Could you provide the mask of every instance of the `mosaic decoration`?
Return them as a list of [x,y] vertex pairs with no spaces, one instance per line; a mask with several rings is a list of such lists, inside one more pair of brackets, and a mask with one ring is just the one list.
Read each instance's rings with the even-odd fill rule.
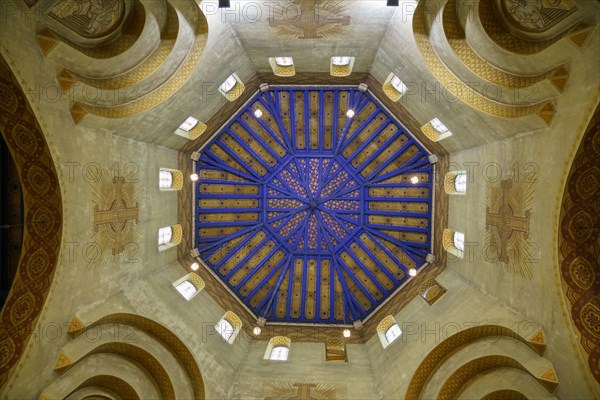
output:
[[114,170],[99,167],[91,170],[90,174],[92,194],[94,205],[92,210],[93,216],[93,230],[91,250],[87,258],[88,266],[97,266],[106,262],[110,262],[112,257],[122,253],[125,261],[132,261],[139,248],[139,239],[140,235],[137,225],[139,217],[138,190],[137,186],[138,178],[137,170],[130,171],[124,177],[115,175]]
[[[460,79],[449,69],[444,60],[435,50],[430,40],[430,33],[431,27],[426,17],[427,11],[427,1],[419,1],[413,17],[412,25],[415,41],[428,68],[435,77],[446,90],[458,99],[476,109],[495,116],[507,118],[517,118],[529,115],[536,115],[540,118],[550,127],[555,113],[555,105],[550,101],[544,101],[534,104],[508,104],[487,97]],[[479,8],[481,10],[483,6],[481,4]]]
[[313,399],[334,400],[338,400],[347,399],[347,385],[334,383],[330,384],[298,383],[288,382],[264,382],[263,386],[264,400],[309,400]]
[[[583,23],[574,22],[571,26],[567,25],[560,33],[544,40],[525,40],[513,34],[505,27],[496,11],[496,5],[494,0],[480,0],[478,9],[481,25],[484,29],[487,35],[499,46],[511,52],[518,54],[532,54],[540,52],[563,38],[568,36],[573,44],[581,49],[585,43],[587,38],[591,32],[591,27]],[[531,0],[519,2],[522,7],[526,8],[530,7]],[[561,23],[566,18],[565,14],[555,21],[555,23]],[[514,21],[513,17],[509,16],[507,18],[514,24],[522,26]],[[537,31],[538,33],[547,30],[549,25]],[[556,3],[562,1],[560,0],[553,2]],[[503,11],[506,15],[508,11]]]
[[488,183],[486,194],[486,221],[485,245],[487,259],[493,263],[500,263],[513,273],[518,274],[526,279],[533,279],[533,274],[530,268],[536,257],[536,244],[529,239],[531,216],[531,207],[537,181],[536,171],[531,170],[516,178],[504,180],[498,183]]
[[547,78],[562,92],[568,80],[569,74],[567,66],[563,64],[544,73],[531,76],[525,76],[513,74],[500,69],[495,66],[480,56],[469,44],[466,39],[466,35],[458,19],[457,13],[461,9],[457,7],[456,0],[448,0],[443,11],[443,26],[446,37],[450,46],[466,67],[487,81],[502,86],[509,88],[529,88],[529,90],[536,90],[531,86]]
[[350,16],[345,14],[351,1],[344,1],[343,3],[338,1],[293,0],[289,6],[283,7],[274,7],[273,16],[269,18],[269,25],[278,29],[278,35],[283,38],[288,39],[336,39],[343,38],[343,27],[349,25],[351,20]]
[[503,11],[508,18],[510,23],[525,31],[542,32],[563,20],[577,10],[577,7],[572,0],[503,0],[501,3]]
[[26,98],[17,79],[10,69],[4,57],[0,56],[0,132],[3,136],[19,174],[23,193],[24,213],[23,243],[21,252],[22,256],[8,297],[1,311],[0,338],[0,389],[4,386],[26,348],[48,296],[60,252],[63,214],[59,179],[51,153],[35,115]]
[[587,357],[588,365],[596,381],[600,384],[600,281],[598,263],[600,256],[600,168],[598,160],[600,156],[600,108],[597,108],[573,161],[565,187],[561,210],[558,243],[558,248],[562,286],[574,325],[577,331],[581,349]]
[[[197,175],[195,244],[203,261],[238,297],[253,313],[270,321],[342,324],[362,320],[408,279],[408,269],[421,267],[430,251],[431,219],[432,168],[426,151],[371,95],[352,88],[277,88],[256,95],[199,153],[196,168]],[[353,119],[346,116],[347,109],[355,110]],[[262,110],[262,118],[257,118],[253,111]]]
[[124,0],[58,0],[50,9],[48,15],[56,20],[71,30],[85,37],[100,37],[108,34],[117,28],[123,19],[125,10]]

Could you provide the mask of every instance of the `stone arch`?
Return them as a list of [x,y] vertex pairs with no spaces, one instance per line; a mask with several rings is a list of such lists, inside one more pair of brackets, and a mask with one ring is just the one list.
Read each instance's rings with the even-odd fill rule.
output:
[[[77,315],[72,318],[68,331],[72,336],[77,337],[94,328],[112,325],[117,325],[121,330],[128,327],[130,332],[138,332],[141,338],[150,338],[154,340],[173,356],[189,381],[195,399],[205,399],[204,382],[198,365],[193,355],[181,339],[170,330],[161,324],[148,318],[139,315],[127,313],[113,313],[107,308],[100,307],[91,310],[86,314]],[[68,358],[61,367],[60,355],[55,368],[62,368],[71,363]],[[63,348],[62,351],[72,351],[74,348]]]
[[588,367],[597,382],[600,383],[600,333],[597,326],[590,322],[600,317],[600,277],[597,269],[598,259],[600,259],[600,231],[592,228],[600,225],[600,192],[598,188],[600,177],[600,167],[598,161],[600,154],[600,107],[597,107],[576,153],[566,179],[558,224],[558,241],[557,245],[558,263],[561,284],[571,321],[578,335],[581,352],[588,361]]
[[417,368],[409,384],[406,392],[404,398],[408,400],[418,400],[420,397],[427,383],[435,372],[449,355],[477,340],[492,337],[503,337],[515,339],[529,347],[535,352],[541,355],[545,351],[545,346],[541,347],[539,343],[544,341],[544,337],[543,332],[539,331],[534,333],[531,337],[525,337],[516,329],[510,328],[505,325],[491,324],[487,324],[465,329],[449,337],[438,345],[425,357]]
[[24,215],[23,242],[19,266],[7,299],[0,316],[3,322],[0,327],[0,388],[5,384],[12,370],[17,364],[34,329],[48,295],[58,260],[61,245],[62,223],[62,203],[59,181],[51,153],[39,124],[17,80],[5,59],[0,55],[0,126],[0,130],[12,156],[20,177],[24,203]]

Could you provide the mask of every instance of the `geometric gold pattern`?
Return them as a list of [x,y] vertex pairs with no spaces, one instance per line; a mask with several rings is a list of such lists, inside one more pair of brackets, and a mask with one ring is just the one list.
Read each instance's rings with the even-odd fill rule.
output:
[[509,73],[497,68],[493,65],[479,56],[469,45],[465,37],[465,33],[457,19],[456,0],[449,0],[444,7],[443,16],[443,26],[448,42],[455,53],[466,66],[472,71],[487,81],[502,86],[509,88],[525,88],[530,86],[547,78],[557,70],[561,70],[565,66],[560,66],[555,69],[548,72],[533,76],[522,76]]
[[445,251],[459,258],[464,258],[464,250],[461,250],[455,247],[454,242],[455,231],[450,229],[445,228],[443,232],[443,247]]
[[285,77],[290,77],[295,75],[295,68],[293,64],[289,65],[281,65],[277,64],[276,58],[271,57],[270,59],[269,57],[269,62],[273,71],[273,72],[276,76]]
[[171,174],[172,182],[170,187],[163,188],[161,187],[158,189],[161,191],[178,191],[182,189],[183,185],[183,175],[181,171],[173,169],[164,168],[160,168],[160,171],[165,171],[170,173]]
[[181,129],[180,128],[176,129],[174,133],[182,137],[186,138],[190,140],[194,140],[201,136],[202,133],[207,129],[207,125],[205,123],[198,121],[195,127],[188,131]]
[[581,352],[587,359],[587,364],[597,383],[600,383],[600,312],[600,271],[597,264],[600,259],[600,189],[600,170],[598,163],[600,156],[600,106],[593,114],[571,165],[565,184],[560,212],[558,239],[558,266],[566,305],[578,337]]
[[433,304],[438,300],[446,293],[446,289],[445,289],[434,279],[429,279],[422,284],[419,288],[417,292],[429,305]]
[[61,247],[63,213],[59,180],[49,147],[35,115],[17,79],[13,74],[4,57],[0,56],[0,134],[3,136],[20,177],[24,207],[24,221],[21,256],[8,298],[1,311],[0,338],[0,388],[4,385],[24,352],[40,316],[50,290]]
[[[162,398],[175,398],[175,388],[167,370],[167,365],[162,365],[165,361],[154,356],[148,343],[155,343],[160,347],[159,352],[167,350],[179,365],[184,374],[181,378],[187,381],[195,399],[205,399],[204,385],[200,370],[193,355],[185,344],[172,332],[163,325],[143,316],[124,313],[112,313],[108,308],[104,310],[87,310],[91,315],[80,314],[76,317],[84,328],[73,333],[74,338],[60,349],[55,368],[61,372],[66,379],[83,379],[75,372],[71,374],[71,367],[84,362],[86,358],[96,353],[105,353],[121,359],[128,365],[137,365],[146,372],[147,384],[154,386]],[[101,379],[104,375],[92,373],[92,377],[81,383],[78,388],[94,386],[111,392],[124,384],[129,389],[116,392],[127,393],[128,399],[140,398],[139,394],[132,387],[140,387],[138,382],[108,382]],[[65,397],[64,388],[60,381],[64,378],[60,377],[43,391],[47,398]],[[97,332],[108,333],[96,335],[97,340],[88,340],[82,333],[92,328]],[[107,365],[98,364],[98,370],[105,370]]]
[[[197,23],[195,27],[195,39],[190,48],[181,65],[166,81],[156,88],[149,92],[129,102],[118,105],[110,106],[86,104],[75,102],[72,106],[72,110],[82,110],[86,113],[89,113],[108,118],[122,118],[136,114],[154,107],[167,100],[184,85],[195,69],[206,43],[208,28],[206,18],[198,6],[196,7],[197,19]],[[80,115],[75,121],[76,123],[83,118]]]
[[355,58],[354,57],[350,57],[349,56],[350,60],[348,64],[342,65],[337,65],[333,63],[334,59],[333,56],[331,61],[330,68],[330,75],[334,77],[345,77],[351,75]]
[[404,398],[407,400],[418,400],[422,396],[425,386],[435,372],[449,355],[474,342],[481,339],[501,336],[515,339],[525,344],[537,353],[541,355],[540,350],[534,346],[516,330],[500,325],[481,325],[474,327],[465,329],[447,338],[436,346],[423,360],[415,372],[409,384]]
[[236,100],[237,99],[241,96],[245,89],[245,87],[243,83],[237,75],[237,74],[233,73],[231,76],[235,78],[236,82],[232,88],[228,91],[224,92],[220,86],[219,90],[226,99],[231,102]]
[[394,87],[393,87],[391,83],[392,79],[396,76],[393,72],[388,75],[388,76],[385,82],[383,83],[382,88],[384,92],[392,101],[397,102],[401,97],[403,93],[399,91]]
[[438,132],[433,126],[431,122],[427,123],[421,127],[421,130],[431,141],[436,142],[446,138],[453,135],[452,134],[449,130],[443,133]]
[[[425,18],[426,0],[418,3],[413,18],[413,32],[417,44],[425,62],[432,73],[447,91],[466,104],[486,113],[497,116],[507,118],[516,118],[533,114],[537,114],[541,111],[550,112],[552,116],[553,107],[552,103],[545,102],[540,104],[528,105],[514,105],[504,104],[487,98],[482,95],[453,74],[446,66],[435,51],[429,41],[429,31]],[[552,117],[546,117],[542,118],[546,124],[550,125],[552,121]]]
[[456,184],[455,184],[457,176],[461,174],[466,174],[466,171],[453,171],[446,173],[446,174],[444,178],[444,190],[446,194],[454,194],[463,195],[466,193],[464,192],[460,192],[456,190]]

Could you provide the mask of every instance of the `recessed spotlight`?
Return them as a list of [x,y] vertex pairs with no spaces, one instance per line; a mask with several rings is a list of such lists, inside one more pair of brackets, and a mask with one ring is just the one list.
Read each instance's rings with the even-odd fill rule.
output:
[[259,336],[261,333],[261,328],[257,326],[255,328],[254,326],[253,333],[255,336]]
[[193,271],[197,271],[199,268],[199,264],[195,262],[196,263],[191,264],[191,268]]
[[413,277],[417,275],[417,270],[413,268],[411,268],[411,270],[410,268],[408,272],[409,274],[409,275]]
[[411,179],[410,178],[412,184],[417,184],[419,182],[419,178],[416,176],[412,176]]
[[198,174],[195,173],[190,175],[190,179],[195,182],[196,180],[197,182],[199,178]]
[[351,335],[351,331],[348,329],[344,329],[343,331],[343,335],[345,338],[349,338]]
[[350,109],[349,109],[346,114],[348,118],[353,118],[355,114],[354,110]]
[[257,118],[261,118],[263,114],[263,113],[260,109],[256,109],[254,112],[255,117]]

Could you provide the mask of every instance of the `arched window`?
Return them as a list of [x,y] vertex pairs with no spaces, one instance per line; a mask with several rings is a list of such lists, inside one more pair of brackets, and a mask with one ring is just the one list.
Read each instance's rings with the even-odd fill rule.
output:
[[355,58],[350,56],[335,56],[331,58],[330,69],[330,75],[336,77],[342,77],[349,76],[352,72],[354,61]]
[[289,348],[286,346],[277,346],[272,349],[270,356],[270,360],[276,360],[283,361],[287,360],[289,352]]
[[223,319],[215,326],[215,329],[228,343],[235,330],[233,326],[228,320]]
[[221,84],[220,89],[225,93],[231,92],[237,83],[237,81],[236,77],[232,74]]
[[439,141],[452,135],[452,133],[438,118],[434,118],[426,124],[421,127],[422,132],[432,141]]
[[467,177],[467,176],[466,172],[459,172],[454,179],[454,187],[457,193],[466,193]]
[[407,86],[403,83],[399,77],[393,73],[390,73],[382,86],[384,92],[390,99],[394,101],[398,101],[407,90]]
[[164,189],[168,189],[172,187],[173,181],[173,176],[171,172],[164,170],[161,169],[159,172],[159,188]]
[[206,124],[201,122],[197,119],[191,116],[190,116],[175,130],[175,134],[176,134],[187,139],[191,139],[192,140],[198,138],[207,128]]
[[455,231],[454,234],[453,239],[454,247],[461,251],[464,251],[464,244],[465,238],[464,233],[459,232]]
[[400,79],[400,78],[395,75],[394,75],[390,82],[390,83],[394,89],[396,89],[399,93],[403,94],[407,91],[407,87],[406,86]]
[[292,57],[272,57],[268,60],[273,72],[277,76],[286,77],[295,76],[295,68],[294,63]]
[[219,90],[229,101],[233,101],[240,97],[245,89],[244,85],[235,73],[233,73],[219,86]]
[[194,128],[197,125],[199,121],[195,118],[191,116],[190,116],[180,125],[179,129],[184,130],[182,131],[188,132]]
[[402,334],[401,330],[397,324],[394,324],[388,328],[385,333],[385,337],[388,343],[389,344],[393,342],[395,340]]
[[158,234],[158,244],[159,246],[168,244],[171,241],[172,237],[172,228],[170,227],[164,227],[159,229]]
[[275,62],[278,66],[287,67],[292,66],[293,64],[293,58],[291,57],[275,57]]
[[269,360],[278,361],[286,361],[288,358],[291,341],[288,337],[282,336],[277,336],[270,339],[263,359]]
[[184,280],[176,286],[176,289],[181,293],[183,297],[189,300],[195,295],[197,291],[195,287],[190,281],[186,280]]
[[453,255],[459,258],[464,258],[464,250],[465,238],[464,233],[455,231],[450,229],[444,229],[443,234],[443,244],[444,250]]
[[221,319],[215,326],[215,331],[218,332],[227,343],[232,344],[240,331],[242,326],[241,320],[236,314],[231,311],[227,311]]
[[463,195],[466,193],[467,179],[467,171],[451,171],[446,174],[444,180],[444,190],[446,194],[455,195]]
[[421,285],[417,291],[418,294],[430,305],[434,304],[438,300],[446,293],[446,289],[439,284],[435,279],[428,279]]
[[178,225],[169,226],[158,229],[158,247],[159,251],[163,251],[176,246],[180,244],[182,239],[182,229],[181,225],[177,224]]
[[431,126],[432,126],[438,133],[443,134],[449,131],[447,127],[437,118],[435,118],[430,121]]
[[382,320],[377,327],[377,331],[382,345],[385,349],[388,346],[399,337],[401,336],[402,332],[396,321],[392,315],[389,315]]
[[164,168],[160,168],[159,173],[159,189],[162,191],[177,191],[182,189],[183,185],[183,175],[181,171],[173,169]]
[[336,57],[332,57],[331,61],[333,65],[338,66],[345,66],[350,64],[351,60],[352,57],[346,56],[334,56]]
[[205,286],[204,282],[196,273],[190,273],[172,283],[176,289],[186,300],[190,300],[202,290]]

